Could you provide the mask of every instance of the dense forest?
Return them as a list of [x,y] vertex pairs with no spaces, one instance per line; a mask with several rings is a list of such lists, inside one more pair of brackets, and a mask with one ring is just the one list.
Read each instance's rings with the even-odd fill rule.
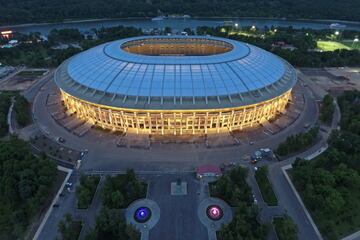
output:
[[47,199],[49,195],[57,174],[56,165],[54,162],[45,157],[36,157],[31,154],[29,145],[25,142],[16,138],[12,138],[8,141],[0,141],[0,239],[24,239],[24,234],[32,219]]
[[[356,67],[360,65],[360,51],[356,49],[352,50],[340,49],[332,51],[321,52],[312,50],[316,48],[318,39],[327,39],[334,31],[329,29],[319,30],[303,29],[297,30],[291,27],[285,28],[276,28],[277,31],[274,35],[274,27],[269,28],[267,27],[262,31],[258,31],[258,33],[251,33],[250,27],[243,27],[239,34],[232,34],[230,33],[235,32],[233,27],[211,27],[203,26],[197,28],[197,35],[210,35],[228,38],[252,44],[269,51],[283,58],[296,67],[338,67],[343,66]],[[346,30],[342,32],[342,38],[353,39],[360,34],[359,32]],[[283,49],[272,45],[277,42],[283,42],[291,45],[295,47],[295,50]]]
[[7,117],[10,105],[11,105],[11,95],[7,93],[1,93],[0,96],[0,137],[1,137],[5,136],[8,132],[8,128]]
[[341,112],[341,130],[333,132],[329,141],[329,149],[314,160],[313,161],[297,160],[293,166],[292,177],[296,187],[301,194],[307,207],[310,211],[317,225],[324,236],[328,239],[339,239],[344,236],[359,230],[360,226],[360,160],[360,92],[347,92],[337,99]]
[[286,18],[340,19],[349,20],[360,20],[360,1],[346,0],[339,1],[333,0],[319,0],[315,1],[307,0],[270,0],[266,1],[262,0],[157,0],[75,0],[54,0],[50,1],[46,0],[0,0],[0,24],[7,24],[48,21],[60,21],[68,19],[93,18],[110,18],[133,17],[151,17],[161,14],[188,14],[192,16],[203,16],[207,17],[211,16],[226,17],[263,17]]

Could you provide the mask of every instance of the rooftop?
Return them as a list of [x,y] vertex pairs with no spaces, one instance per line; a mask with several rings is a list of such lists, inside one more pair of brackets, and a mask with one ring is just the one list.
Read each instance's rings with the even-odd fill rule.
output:
[[60,88],[72,95],[88,101],[117,107],[151,109],[182,109],[230,107],[255,103],[273,98],[292,88],[296,81],[296,75],[294,69],[286,62],[280,58],[266,51],[252,45],[232,40],[206,36],[147,36],[124,39],[104,44],[88,50],[77,55],[62,64],[57,72],[55,79]]

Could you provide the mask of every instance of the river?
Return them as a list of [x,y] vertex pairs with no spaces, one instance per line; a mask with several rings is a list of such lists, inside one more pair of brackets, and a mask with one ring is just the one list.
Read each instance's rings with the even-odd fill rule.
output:
[[[119,25],[136,27],[145,30],[149,30],[157,28],[162,29],[167,26],[176,31],[181,31],[185,28],[195,29],[199,26],[208,26],[212,27],[224,25],[224,21],[232,21],[234,25],[236,22],[240,26],[250,26],[254,25],[258,28],[262,28],[266,26],[285,27],[291,26],[297,29],[306,28],[319,30],[320,29],[329,29],[329,25],[335,21],[296,20],[271,19],[249,18],[243,18],[239,19],[233,18],[190,18],[186,19],[182,18],[170,18],[158,21],[154,21],[150,19],[122,19],[75,21],[71,22],[57,23],[29,24],[10,26],[0,27],[0,30],[10,30],[17,31],[22,33],[39,32],[46,37],[51,29],[58,28],[56,29],[69,28],[78,28],[81,32],[85,32],[95,28],[119,26]],[[360,31],[360,23],[352,22],[345,22],[346,29],[356,30]]]

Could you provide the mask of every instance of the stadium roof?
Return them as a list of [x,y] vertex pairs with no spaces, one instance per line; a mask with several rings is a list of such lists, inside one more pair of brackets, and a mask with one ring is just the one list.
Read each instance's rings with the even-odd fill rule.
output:
[[[285,92],[293,87],[296,81],[296,74],[292,66],[280,58],[264,50],[249,44],[227,39],[205,36],[144,36],[133,38],[124,39],[100,45],[79,54],[64,62],[59,68],[55,76],[55,80],[59,87],[73,96],[95,103],[116,107],[139,109],[201,109],[233,107],[252,104],[273,98]],[[199,56],[153,56],[131,53],[122,49],[123,45],[133,41],[168,41],[173,39],[184,40],[184,43],[194,41],[220,41],[232,47],[228,52],[213,55]]]

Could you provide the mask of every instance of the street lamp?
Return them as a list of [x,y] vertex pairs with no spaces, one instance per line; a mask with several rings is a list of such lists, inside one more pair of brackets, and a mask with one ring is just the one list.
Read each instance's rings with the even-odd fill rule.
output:
[[337,36],[341,33],[339,31],[335,31],[335,35]]
[[238,23],[235,23],[235,27],[237,28],[238,27]]
[[354,47],[355,43],[358,43],[359,42],[359,38],[356,36],[353,41],[352,45],[352,49]]
[[256,26],[254,24],[251,28],[251,30],[255,31],[256,30]]

